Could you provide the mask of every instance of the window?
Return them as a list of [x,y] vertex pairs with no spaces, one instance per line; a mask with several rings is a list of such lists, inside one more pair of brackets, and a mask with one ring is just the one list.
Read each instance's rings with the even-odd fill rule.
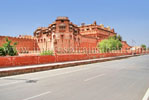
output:
[[61,39],[65,38],[64,37],[64,35],[61,35]]
[[66,25],[62,23],[62,24],[59,25],[59,30],[65,30],[66,26]]
[[53,39],[55,39],[55,35],[53,35]]
[[41,42],[43,42],[43,39],[41,39]]
[[80,43],[80,38],[78,38],[78,42]]
[[88,31],[89,29],[90,28],[85,29]]
[[61,30],[65,30],[65,26],[59,26],[60,31]]
[[65,20],[61,20],[62,24],[64,21]]
[[72,39],[72,35],[70,35],[70,39]]
[[38,42],[40,42],[40,39],[38,39]]
[[74,36],[74,41],[76,41],[76,38]]

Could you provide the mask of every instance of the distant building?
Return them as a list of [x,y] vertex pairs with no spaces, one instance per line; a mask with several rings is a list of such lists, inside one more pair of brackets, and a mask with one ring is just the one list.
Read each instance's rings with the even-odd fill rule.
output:
[[130,49],[133,50],[142,50],[144,49],[140,46],[134,46]]

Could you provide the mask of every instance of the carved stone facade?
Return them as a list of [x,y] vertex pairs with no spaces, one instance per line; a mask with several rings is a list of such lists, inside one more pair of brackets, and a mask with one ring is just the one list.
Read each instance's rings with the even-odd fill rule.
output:
[[79,27],[80,31],[80,34],[84,36],[95,37],[99,40],[105,39],[109,37],[109,36],[113,36],[117,34],[114,32],[114,29],[110,29],[110,27],[104,27],[104,25],[103,24],[97,25],[96,22],[96,20],[93,24],[87,25],[83,24]]
[[96,48],[98,42],[99,42],[104,39],[109,38],[107,37],[116,35],[115,31],[109,27],[104,27],[104,25],[103,24],[99,25],[97,25],[95,21],[93,24],[87,25],[83,24],[80,26],[78,26],[72,23],[68,18],[69,17],[57,17],[56,21],[51,24],[47,27],[39,27],[34,33],[34,35],[37,39],[37,41],[39,45],[40,49],[49,50],[53,50],[55,51],[61,49],[67,48],[75,50],[78,48],[82,49],[83,48],[89,49],[92,48]]

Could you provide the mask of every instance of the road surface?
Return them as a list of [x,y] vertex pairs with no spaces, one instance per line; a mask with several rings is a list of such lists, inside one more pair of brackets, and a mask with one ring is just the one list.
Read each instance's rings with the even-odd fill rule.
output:
[[149,55],[145,55],[143,56],[133,57],[125,59],[119,60],[110,61],[106,62],[83,65],[72,67],[52,70],[33,73],[19,75],[0,78],[0,100],[148,100],[149,94]]

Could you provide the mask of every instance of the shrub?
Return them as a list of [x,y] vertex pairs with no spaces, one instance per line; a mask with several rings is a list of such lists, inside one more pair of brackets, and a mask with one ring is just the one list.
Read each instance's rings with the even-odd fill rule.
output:
[[49,50],[48,51],[44,51],[39,55],[53,55],[54,54],[53,51]]
[[11,43],[13,41],[9,40],[8,39],[7,37],[6,40],[6,44],[5,42],[1,48],[0,46],[0,56],[8,56],[6,55],[14,56],[18,54],[16,48],[17,43],[15,42],[12,46]]
[[0,56],[5,56],[6,55],[4,51],[4,48],[2,47],[0,47]]

